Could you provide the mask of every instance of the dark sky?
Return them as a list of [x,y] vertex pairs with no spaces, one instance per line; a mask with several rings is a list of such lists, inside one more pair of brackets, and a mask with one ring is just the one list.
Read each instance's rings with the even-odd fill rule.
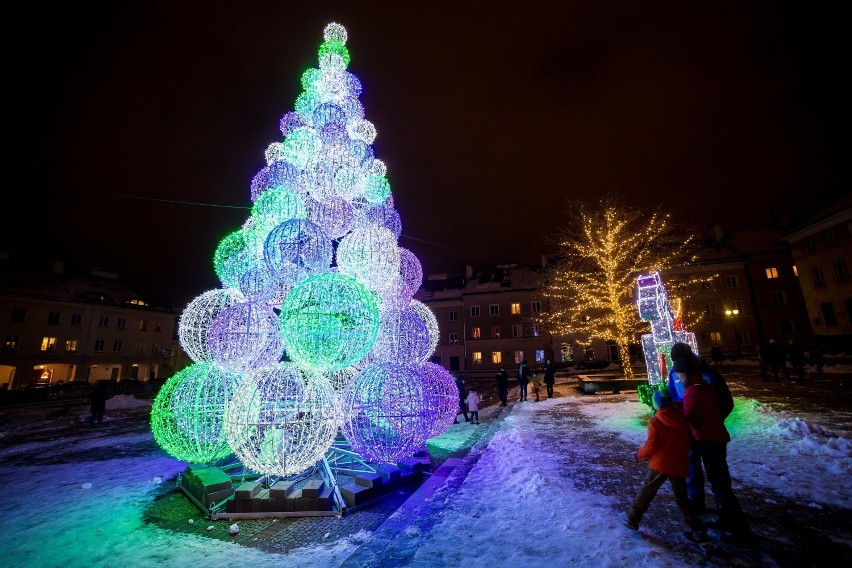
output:
[[7,110],[14,149],[9,154],[0,248],[22,259],[61,259],[71,268],[109,267],[157,301],[180,309],[194,296],[217,285],[211,259],[219,238],[243,224],[249,210],[139,200],[110,194],[249,207],[249,181],[264,164],[264,148],[280,138],[278,118],[293,107],[303,69],[314,66],[325,23],[337,20],[349,30],[350,70],[363,81],[366,117],[377,126],[376,156],[384,160],[405,234],[400,243],[420,256],[425,272],[462,273],[466,262],[482,268],[500,262],[536,263],[569,203],[615,192],[633,206],[665,207],[703,227],[717,221],[730,228],[765,225],[775,213],[798,214],[827,204],[850,190],[849,166],[840,144],[850,130],[846,16],[824,6],[761,2],[630,2],[594,0],[549,3],[435,2],[80,2],[49,9],[39,4],[6,20],[16,31],[14,46],[7,48]]

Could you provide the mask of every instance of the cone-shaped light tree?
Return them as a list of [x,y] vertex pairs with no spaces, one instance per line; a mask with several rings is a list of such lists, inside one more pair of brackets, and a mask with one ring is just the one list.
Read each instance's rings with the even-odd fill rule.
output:
[[632,208],[612,197],[599,202],[580,205],[570,213],[570,220],[558,235],[558,260],[549,271],[545,294],[550,308],[541,314],[541,322],[554,334],[577,336],[581,344],[594,338],[616,342],[626,377],[633,378],[628,346],[647,330],[647,324],[639,319],[632,291],[639,274],[691,263],[695,260],[693,252],[694,238],[674,225],[669,214],[659,211],[646,211]]
[[[402,222],[394,206],[386,165],[374,155],[372,144],[377,133],[360,102],[361,81],[347,70],[350,61],[345,27],[334,23],[325,28],[318,55],[318,68],[307,69],[301,76],[302,92],[278,124],[283,138],[265,149],[266,164],[251,180],[252,211],[242,227],[224,237],[215,251],[213,267],[224,289],[204,293],[186,308],[178,332],[188,354],[198,363],[205,363],[203,378],[183,389],[187,373],[172,376],[155,404],[151,419],[156,438],[165,449],[178,448],[181,460],[206,461],[222,454],[224,441],[249,468],[265,474],[292,475],[312,465],[331,446],[339,425],[362,457],[388,462],[402,459],[452,423],[454,415],[442,410],[455,405],[451,376],[425,365],[437,342],[436,320],[426,307],[412,299],[422,282],[422,267],[414,254],[398,245]],[[226,381],[213,398],[204,394],[216,380]]]

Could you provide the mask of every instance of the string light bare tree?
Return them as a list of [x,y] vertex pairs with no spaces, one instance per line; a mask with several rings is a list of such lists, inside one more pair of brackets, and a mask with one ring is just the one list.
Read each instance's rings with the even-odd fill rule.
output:
[[[669,268],[694,263],[695,237],[673,223],[670,214],[660,211],[648,211],[630,207],[614,197],[608,197],[596,203],[581,204],[569,213],[570,220],[556,236],[559,249],[556,262],[550,270],[544,292],[550,308],[542,313],[541,322],[554,334],[575,336],[581,345],[588,345],[594,338],[616,342],[626,377],[633,378],[628,348],[648,326],[639,319],[632,291],[638,274],[656,270],[662,272]],[[691,283],[680,282],[682,288]]]

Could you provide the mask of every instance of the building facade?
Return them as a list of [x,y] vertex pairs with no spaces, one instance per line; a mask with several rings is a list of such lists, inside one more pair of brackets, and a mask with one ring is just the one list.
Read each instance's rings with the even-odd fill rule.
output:
[[847,350],[852,340],[852,274],[849,269],[852,264],[852,195],[847,197],[816,216],[809,222],[784,237],[791,250],[805,302],[811,328],[816,339],[832,347]]
[[154,305],[119,281],[114,274],[96,271],[86,276],[63,275],[60,265],[54,265],[54,271],[40,273],[20,272],[3,266],[0,275],[0,388],[12,389],[74,381],[122,380],[131,379],[142,381],[168,377],[172,372],[176,315],[173,310]]

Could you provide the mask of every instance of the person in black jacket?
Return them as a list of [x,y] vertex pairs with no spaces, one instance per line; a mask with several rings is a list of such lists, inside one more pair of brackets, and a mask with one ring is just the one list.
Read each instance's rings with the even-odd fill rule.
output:
[[[467,394],[464,384],[462,375],[458,375],[455,380],[458,391],[459,397],[459,413],[463,414],[466,422],[470,422],[470,419],[468,415],[466,402],[465,402]],[[458,424],[457,417],[458,413],[454,419],[454,424]]]
[[[710,385],[713,390],[718,408],[723,421],[730,415],[734,407],[733,398],[722,374],[712,367],[702,358],[694,354],[690,346],[684,343],[675,343],[671,350],[671,356],[673,363],[680,359],[689,358],[693,359],[704,381]],[[687,491],[690,502],[696,512],[700,514],[706,512],[705,493],[705,478],[702,466],[702,457],[699,445],[694,440],[690,447],[689,460],[689,476],[687,480]],[[671,371],[669,377],[668,389],[674,401],[682,401],[683,390],[678,383],[675,372]],[[719,496],[714,493],[714,497],[718,509],[719,503]]]
[[496,376],[498,395],[501,401],[500,406],[507,407],[508,385],[508,375],[505,370],[504,367],[500,367],[500,369]]
[[555,380],[555,369],[553,363],[547,358],[544,370],[544,382],[546,386],[547,394],[547,398],[551,398],[554,396],[553,391]]
[[106,386],[103,382],[96,383],[91,395],[91,402],[90,411],[91,409],[90,424],[93,425],[96,421],[99,425],[102,423],[105,410],[105,404],[107,399],[109,398]]
[[527,391],[531,373],[526,360],[522,360],[517,372],[519,385],[519,401],[527,401]]

